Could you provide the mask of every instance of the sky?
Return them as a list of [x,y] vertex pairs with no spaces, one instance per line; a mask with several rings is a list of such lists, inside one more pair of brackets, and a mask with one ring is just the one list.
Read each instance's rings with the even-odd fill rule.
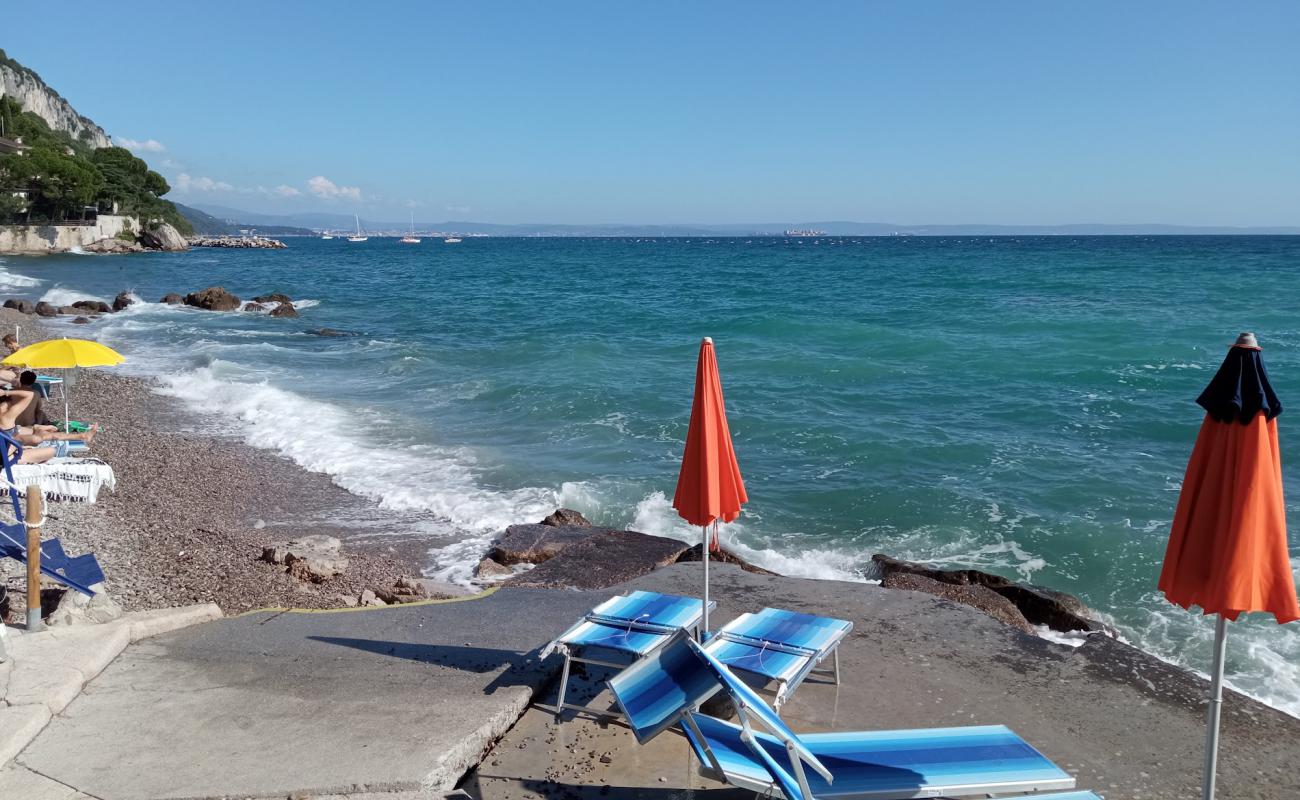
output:
[[1149,223],[1258,226],[1300,225],[1300,2],[1109,2],[711,2],[258,2],[186,3],[117,1],[93,24],[85,10],[55,23],[41,2],[6,6],[0,45],[170,180],[173,199],[272,213],[331,211],[376,219],[461,220],[506,223],[743,223],[845,220],[910,224]]

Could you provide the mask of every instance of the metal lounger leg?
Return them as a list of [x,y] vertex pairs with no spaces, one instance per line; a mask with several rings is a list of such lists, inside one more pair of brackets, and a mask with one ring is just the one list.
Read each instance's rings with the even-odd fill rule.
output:
[[556,709],[556,715],[557,719],[561,717],[565,704],[565,699],[571,663],[570,655],[566,652],[564,655],[564,663],[560,683]]
[[836,686],[840,685],[840,669],[838,647],[836,646],[833,652],[834,683]]

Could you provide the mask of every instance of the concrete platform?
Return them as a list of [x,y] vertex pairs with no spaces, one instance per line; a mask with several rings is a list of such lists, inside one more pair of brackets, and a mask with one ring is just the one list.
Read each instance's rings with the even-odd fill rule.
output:
[[[1076,649],[1013,630],[972,609],[924,594],[859,584],[766,577],[745,572],[727,564],[712,567],[715,626],[767,605],[850,619],[855,629],[841,646],[842,686],[811,677],[782,712],[795,731],[884,729],[1002,723],[1009,726],[1078,779],[1079,788],[1093,790],[1109,800],[1183,800],[1200,795],[1206,682],[1112,639],[1096,635]],[[462,786],[478,800],[523,800],[552,797],[633,800],[669,800],[690,795],[723,800],[754,797],[697,776],[684,739],[674,730],[641,747],[621,722],[600,722],[567,711],[561,724],[554,723],[552,694],[545,696],[499,744]],[[1232,692],[1225,701],[1218,790],[1219,800],[1292,800],[1300,796],[1300,720]],[[622,586],[698,595],[700,565],[681,564],[662,569]],[[608,673],[593,667],[584,688],[589,697]],[[597,708],[610,705],[608,692],[596,699]]]
[[400,797],[441,797],[521,715],[536,689],[553,675],[559,664],[540,665],[529,655],[592,606],[592,598],[579,592],[505,589],[480,598],[342,612],[259,612],[148,640],[125,651],[17,759],[18,766],[102,800],[141,800],[149,798],[272,797],[399,793]]

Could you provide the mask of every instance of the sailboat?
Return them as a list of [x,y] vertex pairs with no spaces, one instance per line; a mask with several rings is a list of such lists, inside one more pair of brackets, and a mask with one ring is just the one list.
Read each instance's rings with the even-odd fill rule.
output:
[[347,237],[349,242],[363,242],[368,240],[368,237],[363,235],[359,221],[359,215],[354,214],[356,221],[356,235]]
[[411,212],[410,230],[408,234],[402,237],[399,241],[406,244],[419,244],[422,240],[414,236],[413,216],[413,212]]

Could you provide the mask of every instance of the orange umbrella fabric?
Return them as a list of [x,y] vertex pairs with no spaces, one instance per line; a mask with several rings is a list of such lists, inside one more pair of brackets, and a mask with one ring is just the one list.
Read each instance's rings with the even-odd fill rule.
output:
[[[706,526],[718,521],[729,522],[737,518],[743,505],[748,499],[731,440],[714,346],[711,338],[705,338],[701,344],[697,366],[695,390],[688,433],[673,504],[680,516],[692,525]],[[716,537],[710,548],[717,549]]]
[[1288,552],[1280,457],[1276,417],[1282,408],[1270,386],[1257,348],[1234,347],[1199,402],[1208,409],[1185,474],[1159,583],[1169,601],[1185,608],[1198,604],[1206,614],[1216,614],[1233,621],[1243,612],[1271,612],[1279,624],[1300,619],[1300,614]]

